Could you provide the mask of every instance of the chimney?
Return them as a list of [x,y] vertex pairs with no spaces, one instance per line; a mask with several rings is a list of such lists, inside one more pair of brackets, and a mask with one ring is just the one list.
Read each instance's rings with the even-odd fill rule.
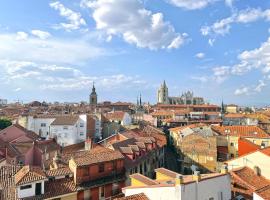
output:
[[228,167],[225,163],[223,166],[222,164],[221,171],[222,174],[227,174],[228,172]]
[[262,175],[261,174],[261,171],[259,167],[258,166],[254,166],[254,173],[258,176]]
[[192,179],[198,182],[201,180],[201,176],[200,171],[194,171],[194,173],[192,177]]
[[58,150],[57,152],[56,150],[55,155],[53,158],[53,169],[58,169],[58,164],[61,159],[59,153],[58,155]]
[[85,142],[85,150],[86,150],[90,151],[92,148],[92,139],[88,137]]
[[175,180],[175,185],[178,186],[184,183],[184,180],[182,175],[181,174],[177,174]]

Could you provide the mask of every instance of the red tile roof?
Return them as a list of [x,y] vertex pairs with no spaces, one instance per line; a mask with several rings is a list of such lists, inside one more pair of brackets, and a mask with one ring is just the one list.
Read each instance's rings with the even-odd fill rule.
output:
[[262,138],[270,138],[270,136],[263,130],[256,126],[212,126],[212,130],[218,133],[218,134],[226,136],[226,135],[242,137]]
[[18,185],[23,185],[29,183],[35,182],[36,181],[43,180],[47,179],[46,174],[40,169],[42,168],[29,166],[25,166],[17,172],[15,176],[15,184]]
[[120,159],[124,159],[124,156],[118,151],[113,150],[99,146],[98,146],[88,151],[84,151],[78,152],[72,155],[74,162],[79,166],[91,165],[91,164],[104,162],[116,160]]
[[79,118],[79,116],[75,115],[67,115],[69,116],[62,115],[64,116],[60,116],[56,117],[56,119],[50,124],[53,125],[75,125]]
[[138,173],[136,173],[131,175],[130,176],[130,177],[140,181],[141,182],[147,185],[154,185],[158,184],[158,182],[149,178]]
[[120,111],[115,111],[107,113],[106,112],[105,117],[109,120],[115,120],[122,121],[124,117],[125,113],[126,112]]
[[144,193],[140,193],[138,194],[132,195],[124,197],[114,199],[117,200],[149,200],[149,199]]
[[232,177],[233,188],[232,189],[233,192],[237,192],[242,194],[247,195],[250,197],[252,197],[254,191],[264,188],[270,185],[270,181],[268,180],[264,177],[260,175],[257,175],[253,170],[248,167],[243,167],[241,168],[235,169],[230,172],[230,173]]

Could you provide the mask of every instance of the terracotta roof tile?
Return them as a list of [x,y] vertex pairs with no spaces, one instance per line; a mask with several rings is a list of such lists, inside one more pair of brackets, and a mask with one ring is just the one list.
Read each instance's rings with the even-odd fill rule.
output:
[[104,162],[109,161],[121,159],[124,159],[123,155],[118,151],[116,151],[106,148],[99,146],[98,146],[88,151],[82,151],[72,155],[73,157],[73,159],[78,166],[90,165],[96,163]]
[[43,180],[47,179],[46,174],[40,169],[42,168],[29,166],[25,166],[17,172],[15,176],[15,184],[17,185],[21,185],[29,183],[36,181]]
[[242,137],[246,137],[263,138],[270,138],[270,136],[263,130],[256,126],[212,126],[212,130],[218,133],[218,134],[226,136],[226,135]]
[[120,111],[114,111],[112,112],[106,113],[105,116],[107,119],[112,120],[119,120],[119,121],[123,120],[125,113],[126,112]]
[[143,193],[139,193],[141,194],[137,194],[124,197],[114,199],[117,200],[149,200],[149,198]]
[[48,198],[55,197],[66,194],[72,193],[77,191],[76,185],[75,184],[73,180],[73,178],[66,178],[64,179],[60,179],[52,181],[49,181],[45,183],[45,191],[44,198]]
[[248,167],[244,167],[236,169],[235,169],[230,172],[232,176],[236,182],[241,181],[243,182],[249,187],[253,190],[255,191],[256,190],[264,187],[270,185],[270,181],[263,177],[263,176],[255,174],[254,170],[253,170]]
[[64,116],[60,116],[56,117],[56,118],[52,123],[51,125],[75,125],[79,118],[79,116],[75,115],[66,115],[68,116],[62,115]]
[[62,168],[55,169],[51,170],[48,170],[45,172],[48,177],[53,177],[62,176],[71,175],[73,174],[71,170],[70,171],[69,167],[64,167]]
[[255,191],[256,195],[257,194],[265,200],[270,200],[270,185],[269,185],[265,187]]
[[130,177],[140,181],[141,182],[147,185],[157,185],[158,183],[158,182],[149,178],[138,173],[136,173],[131,175],[130,176]]

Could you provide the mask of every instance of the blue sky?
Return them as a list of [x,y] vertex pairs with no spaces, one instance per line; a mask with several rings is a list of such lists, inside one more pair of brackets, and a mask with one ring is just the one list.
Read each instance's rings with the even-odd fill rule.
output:
[[161,82],[165,79],[169,88],[170,96],[179,96],[183,91],[192,90],[198,96],[202,96],[212,103],[220,103],[223,97],[225,103],[237,103],[243,105],[268,105],[270,86],[270,41],[269,37],[270,9],[270,2],[266,0],[129,0],[76,0],[42,1],[30,0],[26,1],[4,0],[0,2],[0,98],[6,98],[11,101],[18,99],[27,102],[34,100],[57,101],[87,101],[93,80],[95,82],[100,101],[108,100],[115,101],[136,101],[136,97],[142,92],[143,101],[156,102],[156,92]]

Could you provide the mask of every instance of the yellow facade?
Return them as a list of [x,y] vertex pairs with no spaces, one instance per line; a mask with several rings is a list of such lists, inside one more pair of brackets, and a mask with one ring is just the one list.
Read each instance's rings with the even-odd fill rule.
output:
[[230,105],[232,106],[229,105],[227,106],[226,107],[226,112],[229,113],[237,113],[237,108],[239,108],[235,105]]
[[156,172],[156,180],[159,181],[167,180],[171,180],[172,178],[166,175],[159,172]]
[[134,178],[131,178],[131,186],[146,186],[146,184]]

